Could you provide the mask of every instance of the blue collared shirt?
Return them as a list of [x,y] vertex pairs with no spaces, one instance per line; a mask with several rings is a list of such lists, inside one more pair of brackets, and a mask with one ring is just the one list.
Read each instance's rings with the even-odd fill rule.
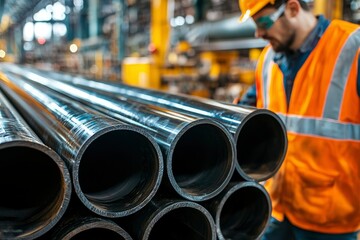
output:
[[[294,52],[288,52],[276,53],[274,58],[274,62],[278,64],[279,67],[283,73],[284,77],[284,85],[288,104],[290,101],[290,99],[294,81],[297,73],[304,63],[310,54],[317,44],[323,34],[329,25],[330,24],[329,20],[325,19],[321,14],[318,18],[317,24],[313,30],[300,48],[300,49]],[[240,104],[256,106],[256,89],[254,84],[249,89],[239,103]],[[360,98],[360,57],[358,66],[359,68],[358,74],[357,89]]]

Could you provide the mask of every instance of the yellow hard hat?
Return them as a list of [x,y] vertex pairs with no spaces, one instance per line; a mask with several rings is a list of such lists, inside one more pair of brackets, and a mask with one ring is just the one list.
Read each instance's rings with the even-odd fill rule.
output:
[[259,11],[268,4],[274,4],[275,2],[275,0],[239,0],[239,5],[241,12],[240,21],[243,22],[247,20],[247,19],[251,17]]

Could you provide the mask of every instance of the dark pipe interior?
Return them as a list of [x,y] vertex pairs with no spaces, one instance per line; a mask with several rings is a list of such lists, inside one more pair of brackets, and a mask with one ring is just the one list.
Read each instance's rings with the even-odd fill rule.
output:
[[198,240],[207,240],[212,239],[212,228],[207,217],[200,211],[196,209],[192,208],[178,208],[167,213],[158,220],[155,224],[149,235],[148,240],[157,240],[161,239],[176,240]]
[[159,171],[159,167],[158,156],[154,147],[150,141],[143,134],[128,130],[116,130],[105,134],[94,140],[88,147],[82,157],[79,169],[79,183],[83,192],[90,202],[98,207],[113,211],[125,211],[138,205],[144,201],[154,189]]
[[46,154],[38,150],[23,146],[25,147],[11,147],[0,150],[0,187],[1,191],[0,204],[0,235],[3,234],[5,238],[15,238],[30,234],[35,230],[40,230],[50,222],[49,219],[53,219],[59,210],[64,194],[62,174],[57,164]]
[[69,239],[74,240],[97,240],[101,239],[108,240],[125,240],[125,238],[121,236],[121,235],[114,231],[109,229],[99,228],[92,228],[84,231],[80,232],[71,238]]
[[220,218],[220,226],[222,234],[225,239],[240,239],[249,240],[256,239],[266,226],[270,212],[269,208],[269,204],[265,194],[260,189],[253,187],[245,187],[237,190],[227,199],[221,211]]
[[241,168],[247,175],[256,180],[264,180],[272,176],[277,171],[281,164],[286,150],[286,134],[278,120],[271,115],[265,114],[258,114],[246,121],[242,127],[237,140],[237,158]]
[[186,131],[176,144],[172,158],[172,171],[176,182],[181,189],[191,195],[196,196],[212,193],[219,188],[229,175],[233,159],[233,155],[229,139],[222,130],[215,125],[209,124],[203,124],[194,126]]

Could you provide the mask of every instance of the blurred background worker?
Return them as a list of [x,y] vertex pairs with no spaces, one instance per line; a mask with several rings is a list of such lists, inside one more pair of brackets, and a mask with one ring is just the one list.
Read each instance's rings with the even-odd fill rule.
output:
[[239,103],[255,105],[259,108],[266,108],[278,113],[286,125],[288,133],[288,150],[285,162],[277,175],[265,184],[271,196],[273,208],[272,220],[262,239],[356,239],[356,233],[360,228],[360,80],[359,72],[360,34],[359,26],[345,21],[337,20],[329,21],[322,16],[314,16],[305,2],[297,0],[239,0],[242,22],[251,17],[257,25],[256,36],[269,41],[270,45],[265,48],[259,59],[256,70],[256,85],[250,89]]

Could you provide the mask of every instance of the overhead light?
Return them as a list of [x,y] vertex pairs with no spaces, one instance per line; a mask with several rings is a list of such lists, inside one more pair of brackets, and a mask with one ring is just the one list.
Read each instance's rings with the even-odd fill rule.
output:
[[181,16],[178,16],[175,18],[175,22],[177,26],[181,26],[185,24],[185,18]]
[[71,53],[76,53],[78,50],[78,46],[77,45],[73,43],[73,44],[70,45],[69,49]]
[[5,58],[6,54],[6,52],[4,50],[0,49],[0,58]]
[[190,15],[187,15],[185,18],[186,23],[189,24],[193,24],[195,20],[194,16]]

